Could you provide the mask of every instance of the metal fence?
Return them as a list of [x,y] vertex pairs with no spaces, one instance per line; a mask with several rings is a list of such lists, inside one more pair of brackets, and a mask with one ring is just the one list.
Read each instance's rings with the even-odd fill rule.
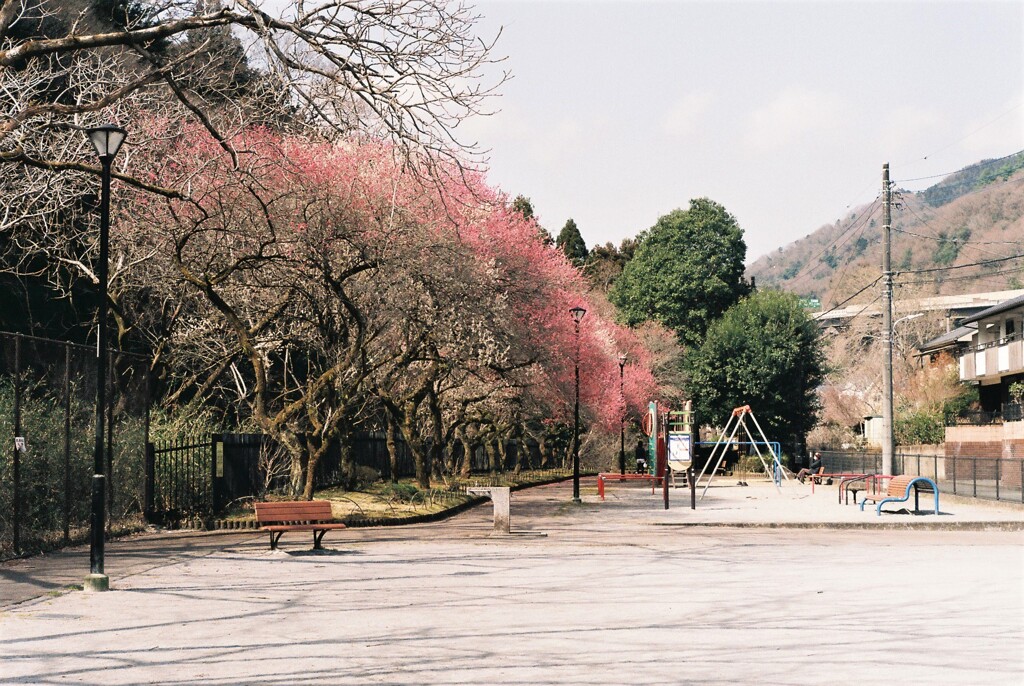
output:
[[[0,465],[0,559],[84,540],[88,530],[94,454],[96,377],[96,348],[0,331]],[[144,496],[144,448],[148,431],[149,388],[145,363],[132,355],[110,352],[108,363],[105,465],[108,524],[116,528],[122,520],[136,518],[142,513]]]
[[[958,495],[983,499],[1024,503],[1024,489],[1021,484],[1024,471],[1024,458],[988,458],[968,456],[946,456],[896,453],[893,457],[893,469],[898,474],[930,477],[935,480],[941,491]],[[826,473],[881,473],[881,453],[843,452],[821,450]]]
[[[287,493],[290,478],[288,458],[268,437],[260,434],[216,434],[209,437],[195,438],[149,444],[146,451],[145,512],[148,520],[174,526],[198,521],[220,512],[232,502],[271,493]],[[385,433],[380,431],[358,432],[353,438],[352,457],[355,467],[369,470],[363,479],[390,478],[392,469]],[[518,466],[530,470],[543,469],[539,446],[530,440],[523,442],[509,441],[505,447],[505,464],[494,463],[483,447],[478,446],[471,458],[470,471],[476,474],[511,470]],[[341,483],[341,450],[334,444],[318,462],[314,474],[314,488],[322,489]],[[398,454],[395,466],[395,479],[415,476],[415,464],[406,442],[399,437],[397,441]],[[455,462],[462,461],[462,446],[456,445]]]

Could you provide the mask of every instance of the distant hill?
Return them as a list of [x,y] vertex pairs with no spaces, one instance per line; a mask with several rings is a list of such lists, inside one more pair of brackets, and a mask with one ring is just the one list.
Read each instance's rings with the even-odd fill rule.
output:
[[[898,272],[896,298],[1024,288],[1024,259],[1003,259],[1008,256],[1024,254],[1024,151],[995,160],[987,160],[962,169],[921,192],[894,190],[892,218],[892,268]],[[855,209],[846,216],[770,254],[762,256],[748,266],[747,277],[754,277],[759,286],[775,286],[807,298],[817,298],[825,309],[865,288],[863,295],[853,302],[872,300],[881,290],[867,286],[881,275],[882,209],[880,197],[873,202]]]

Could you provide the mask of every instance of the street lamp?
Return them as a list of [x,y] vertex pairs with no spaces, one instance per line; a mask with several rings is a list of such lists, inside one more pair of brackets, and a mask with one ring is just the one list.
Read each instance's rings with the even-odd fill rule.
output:
[[620,402],[622,405],[622,411],[620,415],[620,448],[619,461],[620,475],[625,475],[625,469],[624,434],[624,424],[625,408],[623,388],[624,367],[628,357],[624,354],[620,354],[618,360],[620,371]]
[[98,264],[99,298],[97,314],[98,341],[97,346],[97,383],[95,417],[94,471],[92,482],[92,496],[90,520],[90,572],[84,584],[85,590],[104,591],[109,589],[109,578],[104,572],[105,486],[104,463],[104,418],[106,402],[107,316],[108,288],[109,222],[111,164],[127,135],[127,130],[108,124],[86,130],[98,156],[102,170],[102,181],[100,201],[100,252]]
[[573,503],[581,503],[579,479],[579,390],[580,384],[579,361],[579,341],[580,323],[586,312],[584,308],[577,306],[569,310],[575,325],[575,353],[574,357],[575,375],[574,431],[573,438]]

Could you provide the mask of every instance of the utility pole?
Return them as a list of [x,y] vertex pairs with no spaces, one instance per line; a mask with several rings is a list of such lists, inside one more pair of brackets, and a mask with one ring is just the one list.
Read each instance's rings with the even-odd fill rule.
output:
[[893,289],[893,274],[891,268],[891,188],[889,172],[889,163],[884,163],[882,177],[883,219],[883,326],[882,336],[884,351],[882,453],[882,474],[893,474],[894,433],[893,428],[893,328],[892,311]]

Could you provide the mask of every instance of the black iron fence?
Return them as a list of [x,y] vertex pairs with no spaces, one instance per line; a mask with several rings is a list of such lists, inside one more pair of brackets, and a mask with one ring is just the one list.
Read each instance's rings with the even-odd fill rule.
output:
[[[930,477],[936,482],[942,492],[983,499],[1024,503],[1024,489],[1021,484],[1024,471],[1024,458],[1018,457],[987,458],[968,456],[951,456],[897,453],[893,458],[893,471],[898,474]],[[881,453],[843,452],[821,450],[826,473],[863,473],[880,474],[882,467]]]
[[[234,501],[250,498],[261,498],[267,493],[286,493],[290,486],[290,457],[268,437],[258,434],[217,434],[207,438],[187,439],[149,444],[146,451],[145,512],[149,520],[171,525],[179,525],[202,520],[221,511]],[[397,459],[392,466],[384,431],[368,431],[355,434],[352,445],[352,461],[356,468],[367,470],[362,479],[391,478],[392,468],[396,479],[415,476],[415,463],[407,445],[400,437],[397,441]],[[470,472],[477,474],[512,470],[517,466],[522,469],[537,470],[545,467],[538,445],[533,441],[506,442],[503,463],[496,449],[489,452],[478,445],[470,459]],[[342,483],[341,450],[333,444],[318,463],[314,472],[314,488],[321,489]],[[461,445],[456,445],[449,461],[460,464],[463,458]]]
[[[22,335],[0,332],[0,551],[0,559],[84,540],[88,529],[95,444],[96,348]],[[149,389],[145,362],[129,354],[109,352],[104,464],[109,525],[115,527],[142,514],[144,495],[144,448],[148,432]]]

